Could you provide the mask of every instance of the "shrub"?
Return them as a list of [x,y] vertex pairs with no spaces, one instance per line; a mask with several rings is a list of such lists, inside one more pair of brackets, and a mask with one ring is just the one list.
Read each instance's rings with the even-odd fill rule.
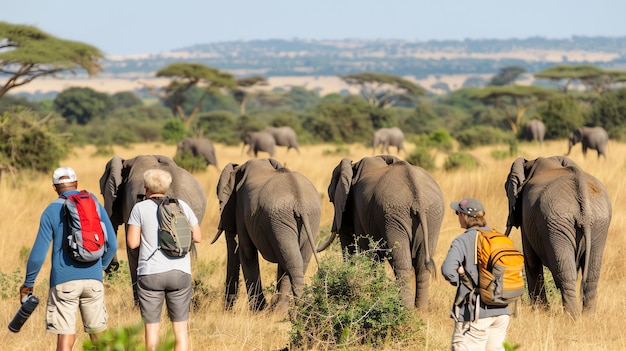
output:
[[428,148],[419,146],[406,157],[406,161],[411,164],[422,168],[428,171],[435,170],[435,161]]
[[162,132],[162,137],[164,142],[168,143],[175,144],[179,141],[185,139],[188,135],[186,128],[183,122],[179,119],[170,119],[164,124]]
[[302,298],[292,310],[292,325],[290,342],[293,347],[306,349],[311,348],[319,349],[362,345],[379,346],[385,344],[406,342],[408,338],[414,337],[416,326],[422,324],[415,321],[411,310],[402,305],[398,282],[386,276],[385,263],[374,260],[367,254],[359,253],[347,257],[344,263],[339,255],[329,257],[321,263],[317,272],[313,278],[310,286],[306,286]]
[[480,146],[490,145],[500,143],[506,143],[509,139],[515,137],[512,134],[496,128],[484,125],[480,125],[458,132],[456,135],[456,139],[459,143],[460,146],[468,148],[474,148]]
[[473,169],[478,167],[479,165],[478,161],[472,156],[470,154],[459,152],[455,153],[451,153],[446,159],[444,164],[444,168],[446,171],[458,169]]
[[186,170],[191,173],[198,172],[202,172],[206,171],[207,167],[205,160],[202,156],[194,156],[191,151],[188,150],[183,152],[177,152],[173,160],[178,166]]
[[435,148],[440,151],[449,152],[452,150],[452,138],[446,129],[437,129],[429,134],[422,134],[415,137],[413,141],[418,147],[422,146],[430,148]]

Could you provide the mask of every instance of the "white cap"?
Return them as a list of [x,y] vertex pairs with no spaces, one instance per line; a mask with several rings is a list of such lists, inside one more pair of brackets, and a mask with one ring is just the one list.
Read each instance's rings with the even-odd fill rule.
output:
[[[68,167],[60,167],[55,170],[53,174],[53,184],[57,184],[68,183],[77,181],[77,177],[75,172],[72,168]],[[63,177],[67,177],[68,178],[60,179]]]

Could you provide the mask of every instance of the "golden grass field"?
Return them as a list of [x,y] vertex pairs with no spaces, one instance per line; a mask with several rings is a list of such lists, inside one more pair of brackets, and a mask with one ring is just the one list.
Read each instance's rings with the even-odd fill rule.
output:
[[[625,237],[620,234],[626,220],[625,162],[626,144],[613,143],[609,145],[608,160],[597,160],[594,152],[583,158],[579,145],[569,156],[606,185],[613,204],[613,217],[606,246],[600,284],[597,314],[585,316],[575,322],[561,311],[560,300],[548,311],[535,311],[523,302],[519,305],[517,317],[511,320],[507,338],[511,343],[520,345],[519,350],[616,350],[626,349],[626,334],[620,328],[626,316],[626,278]],[[50,263],[45,264],[37,279],[34,292],[43,300],[19,334],[11,333],[6,327],[19,306],[17,288],[22,283],[27,255],[36,235],[40,213],[55,197],[49,174],[23,180],[16,189],[11,177],[4,174],[0,183],[0,271],[3,275],[0,288],[9,297],[0,299],[0,323],[4,326],[0,336],[0,350],[53,350],[57,336],[45,332],[45,304]],[[204,271],[209,300],[200,310],[191,314],[190,325],[192,350],[279,350],[287,345],[290,325],[285,316],[264,312],[255,314],[248,312],[244,291],[233,312],[222,311],[223,283],[225,272],[225,247],[223,239],[213,245],[209,244],[215,234],[219,210],[215,192],[219,171],[212,167],[196,176],[207,192],[208,205],[203,227],[203,241],[198,247],[199,261],[194,267],[194,274]],[[481,162],[480,169],[449,172],[438,170],[432,173],[444,192],[445,203],[465,197],[476,197],[485,204],[488,224],[503,232],[507,213],[507,205],[503,184],[514,157],[496,161],[491,155],[492,146],[471,151]],[[332,145],[301,146],[301,155],[280,147],[275,158],[293,170],[301,173],[311,179],[322,197],[323,210],[320,228],[327,230],[331,224],[333,210],[326,193],[332,170],[344,156],[356,161],[372,154],[372,150],[357,144],[349,145],[350,153],[327,153],[337,149]],[[452,324],[449,313],[455,290],[439,274],[431,283],[429,311],[416,312],[426,325],[406,349],[417,350],[448,350]],[[74,167],[79,177],[79,187],[99,193],[98,181],[110,157],[94,156],[94,147],[86,147],[75,151],[62,165]],[[131,287],[123,284],[107,284],[107,305],[110,327],[137,325],[140,321],[139,311],[132,307]],[[445,215],[434,257],[438,268],[442,262],[452,239],[462,232],[451,209]],[[520,156],[531,159],[541,156],[563,155],[567,147],[566,141],[552,141],[542,145],[522,143],[519,148]],[[115,152],[126,159],[141,154],[160,154],[173,156],[175,147],[157,144],[142,144],[129,149],[116,148]],[[216,145],[218,158],[221,168],[229,162],[242,163],[249,158],[239,148]],[[270,288],[275,278],[275,265],[262,262],[264,288]],[[124,230],[120,228],[118,257],[125,260]],[[78,328],[76,350],[80,349],[86,334]],[[520,246],[520,231],[514,229],[510,237]],[[9,281],[16,269],[21,269],[18,282]],[[316,271],[316,264],[312,262],[307,273],[308,278]],[[164,334],[170,326],[165,316],[161,327]],[[445,155],[436,155],[440,164]],[[324,259],[326,251],[320,254],[320,260]],[[407,148],[409,152],[414,148],[409,144]],[[337,239],[332,245],[340,245]]]

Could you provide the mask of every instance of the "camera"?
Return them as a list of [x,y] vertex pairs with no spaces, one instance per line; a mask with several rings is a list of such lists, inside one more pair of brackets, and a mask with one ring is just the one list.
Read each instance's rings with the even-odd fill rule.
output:
[[15,333],[19,332],[23,325],[38,305],[40,300],[35,296],[31,294],[24,297],[22,304],[20,308],[8,326],[9,330]]

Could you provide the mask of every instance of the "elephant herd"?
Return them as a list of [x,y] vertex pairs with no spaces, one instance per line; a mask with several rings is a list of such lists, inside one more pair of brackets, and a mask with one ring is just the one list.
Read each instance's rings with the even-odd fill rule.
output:
[[[347,158],[342,159],[333,170],[327,194],[334,207],[334,215],[330,238],[316,248],[321,214],[321,196],[311,181],[304,176],[287,168],[273,158],[252,159],[242,164],[228,163],[221,172],[216,191],[221,214],[214,243],[224,234],[227,251],[225,290],[225,309],[232,308],[238,293],[241,269],[251,309],[260,310],[267,306],[280,311],[287,310],[290,294],[297,300],[303,293],[304,275],[312,257],[318,260],[317,253],[328,247],[338,234],[343,253],[350,254],[369,248],[389,262],[400,285],[403,305],[427,309],[430,277],[435,276],[435,263],[433,259],[444,215],[444,196],[436,180],[425,170],[390,155],[378,155],[354,162]],[[507,232],[514,226],[521,229],[529,296],[533,302],[547,304],[542,267],[548,266],[562,295],[563,307],[572,315],[580,314],[575,292],[578,272],[582,271],[581,291],[583,311],[594,310],[603,251],[611,218],[611,201],[602,183],[565,156],[531,159],[518,158],[513,163],[504,185],[509,205]],[[157,168],[171,172],[174,180],[167,195],[187,201],[201,222],[206,210],[206,193],[194,177],[165,156],[142,155],[126,160],[116,155],[106,165],[100,184],[105,206],[115,228],[122,224],[126,225],[132,205],[144,197],[142,174],[148,169]],[[263,293],[258,254],[268,261],[277,264],[277,292],[268,304]],[[137,252],[127,249],[133,289],[136,281]],[[415,278],[414,289],[409,283]]]
[[[568,138],[568,150],[565,156],[569,155],[573,146],[580,142],[582,146],[582,151],[584,157],[589,149],[596,150],[599,159],[602,155],[606,160],[606,150],[608,142],[608,135],[605,129],[601,127],[585,127],[587,126],[578,128],[571,132]],[[546,126],[542,121],[535,119],[531,119],[526,124],[524,128],[524,136],[526,140],[535,141],[541,144],[543,142],[546,131]]]

